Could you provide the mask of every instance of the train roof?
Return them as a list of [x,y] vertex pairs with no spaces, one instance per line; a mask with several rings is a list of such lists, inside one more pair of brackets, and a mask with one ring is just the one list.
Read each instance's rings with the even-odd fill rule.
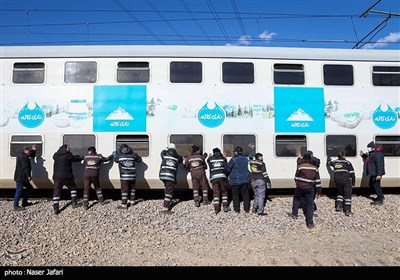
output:
[[400,50],[345,49],[307,48],[259,47],[231,46],[177,46],[135,45],[99,45],[95,46],[89,45],[74,46],[1,46],[0,49],[1,58],[12,58],[16,59],[31,58],[73,58],[128,57],[157,57],[194,58],[231,58],[254,59],[284,59],[319,60],[352,61],[375,61],[400,62]]

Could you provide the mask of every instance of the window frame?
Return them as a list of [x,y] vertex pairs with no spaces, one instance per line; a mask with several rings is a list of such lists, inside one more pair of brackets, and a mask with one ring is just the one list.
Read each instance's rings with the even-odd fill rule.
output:
[[[46,64],[43,62],[14,62],[13,64],[12,79],[12,83],[15,84],[43,84],[45,83],[46,73]],[[28,79],[28,76],[30,80],[27,82],[21,82],[20,77],[23,77],[23,80]],[[37,82],[32,81],[36,76],[41,79]],[[20,72],[21,76],[15,74]],[[35,73],[39,73],[39,75],[35,75]],[[21,68],[17,67],[15,66],[21,66]],[[41,66],[43,67],[38,67]]]
[[[67,84],[93,84],[97,83],[98,79],[98,62],[96,61],[66,61],[64,64],[64,83]],[[94,75],[91,75],[90,76],[91,80],[83,79],[82,78],[84,75],[80,72],[84,71],[77,67],[79,69],[73,69],[75,70],[74,75],[68,73],[67,66],[68,64],[85,65],[95,65],[94,70],[95,71]],[[67,79],[70,75],[71,75],[71,80]],[[77,77],[81,77],[81,80],[78,80]],[[89,69],[89,73],[90,75],[90,71],[93,70],[93,69]],[[87,73],[85,76],[89,76]]]
[[[122,144],[126,144],[137,154],[141,157],[149,157],[150,155],[150,136],[147,134],[128,134],[118,133],[115,137],[115,151],[118,153]],[[145,146],[143,147],[145,148],[141,148],[141,145]],[[147,145],[147,150],[146,148]]]
[[[172,133],[168,135],[168,143],[174,143],[176,147],[176,150],[180,156],[189,156],[192,154],[191,151],[191,147],[192,145],[196,145],[200,147],[201,152],[204,153],[204,141],[205,137],[203,134],[199,133],[184,133],[186,134],[178,133]],[[197,137],[201,137],[201,140],[192,141],[191,143],[182,143],[181,141],[177,141],[177,139],[170,139],[176,137],[180,137],[180,136],[184,137],[191,136],[191,138]]]
[[[274,156],[277,158],[294,158],[299,156],[297,155],[301,154],[302,149],[308,150],[308,139],[306,134],[278,134],[274,136]],[[277,154],[279,144],[282,145],[281,142],[294,142],[299,144],[293,144],[294,148],[294,153],[293,155],[289,154]],[[287,139],[289,140],[279,139],[280,137],[293,138],[293,140]],[[298,139],[296,142],[296,138]],[[302,140],[304,141],[299,141]]]
[[[174,60],[176,61],[170,61],[169,66],[169,82],[172,84],[200,84],[203,82],[204,76],[204,70],[203,63],[200,61],[180,61]],[[188,68],[187,70],[189,64],[193,65],[197,65],[201,67],[195,69],[193,68],[194,71],[188,71]],[[180,69],[185,65],[183,64],[187,64],[187,65],[184,70]],[[200,75],[198,76],[194,76],[199,74],[198,71],[200,71]],[[192,78],[194,77],[195,79]]]
[[[272,63],[273,83],[276,85],[305,85],[306,78],[305,75],[305,68],[304,64],[294,63],[274,63],[273,65]],[[292,76],[297,73],[302,73],[302,77],[298,76],[297,74],[297,78],[301,78],[300,81],[302,78],[302,82],[294,82],[287,83],[286,80],[288,77],[292,77]],[[291,67],[285,68],[282,66],[301,66],[301,69],[293,69],[297,67]],[[277,76],[276,73],[279,73],[286,74],[286,77],[282,76]],[[285,82],[282,82],[279,80],[276,78],[285,79]],[[276,68],[276,66],[283,67],[281,68]]]
[[[394,158],[395,157],[400,157],[400,135],[375,135],[374,139],[376,146],[382,146],[384,155],[386,157]],[[392,154],[388,153],[388,149],[384,146],[390,144],[394,144],[399,147],[396,149],[398,150],[398,154]],[[385,138],[385,137],[389,138],[393,137],[394,138],[398,138],[398,140],[394,140],[394,139],[386,141],[384,140],[378,139],[381,138]],[[385,143],[385,142],[389,142],[390,143]],[[394,149],[393,147],[392,150]]]
[[[18,153],[22,152],[24,147],[28,146],[30,147],[34,144],[38,145],[36,152],[36,157],[42,157],[44,154],[44,140],[43,142],[44,136],[41,134],[11,134],[9,140],[9,155],[12,159],[16,157]],[[38,139],[26,141],[22,140],[13,140],[13,137],[31,137],[29,136],[36,137],[40,137],[40,140]],[[13,148],[12,144],[13,145],[18,145],[18,148]],[[13,153],[14,149],[15,151],[15,156]]]
[[[354,66],[350,64],[324,64],[323,67],[323,82],[325,86],[354,86]],[[341,77],[345,75],[343,74],[348,74],[350,69],[342,69],[345,68],[351,68],[351,83],[341,82],[344,79],[338,80],[340,79],[337,79],[332,82],[330,82],[334,79],[330,77],[338,78],[336,77],[343,78]],[[336,68],[334,69],[326,69],[328,68]],[[338,76],[337,72],[341,73]],[[328,81],[330,83],[327,83],[327,79]],[[328,77],[326,76],[329,75]]]
[[[116,72],[117,76],[116,79],[117,83],[125,84],[128,83],[137,83],[146,84],[150,82],[150,63],[145,61],[118,61],[117,63],[117,67]],[[123,70],[125,74],[126,73],[130,73],[134,75],[131,76],[137,77],[135,76],[140,77],[145,76],[146,79],[138,80],[125,80],[121,81],[120,78],[120,71],[122,75]],[[124,64],[121,67],[120,64]],[[146,65],[148,66],[143,66]]]
[[[248,62],[228,61],[224,61],[226,62],[222,62],[221,67],[222,83],[225,84],[254,84],[255,82],[255,64],[252,62]],[[250,69],[251,67],[251,78],[247,73],[243,71],[238,71],[241,70],[246,70]],[[252,66],[248,68],[244,67],[243,67],[243,65],[247,65]],[[233,68],[226,69],[226,68],[230,66]],[[241,77],[244,80],[240,80]]]
[[[333,157],[331,158],[337,157],[338,153],[343,152],[345,152],[346,156],[349,157],[357,157],[357,146],[358,140],[356,135],[350,134],[326,134],[325,137],[325,152],[326,156]],[[349,152],[349,149],[346,150],[346,146],[349,146],[341,143],[337,144],[337,142],[332,143],[328,143],[329,138],[336,138],[340,140],[343,140],[344,138],[348,138],[350,137],[354,138],[352,140],[351,147],[355,146],[353,150],[352,148],[352,153]],[[330,150],[327,149],[330,148]]]
[[[389,87],[399,87],[400,85],[400,66],[391,66],[373,65],[371,71],[371,82],[373,86],[380,87],[386,86]],[[382,80],[386,78],[390,82],[386,84],[382,83]],[[383,70],[378,72],[378,68]],[[389,69],[392,69],[396,71],[389,71]]]
[[[69,145],[71,150],[70,150],[73,155],[78,155],[85,156],[87,153],[87,149],[91,146],[97,147],[97,135],[93,133],[66,133],[62,135],[61,140],[62,138],[62,143],[61,145],[65,144]],[[89,136],[93,137],[94,142],[77,147],[74,143],[70,143],[73,141],[66,141],[65,137],[77,137],[80,136]]]
[[[243,149],[243,155],[250,157],[253,157],[257,151],[257,135],[254,133],[224,133],[221,138],[222,142],[222,151],[226,156],[227,157],[233,157],[234,155],[234,149],[238,146],[242,147]],[[225,137],[234,137],[236,136],[255,137],[252,139],[248,140],[244,139],[240,141],[233,141],[229,142],[225,140]]]

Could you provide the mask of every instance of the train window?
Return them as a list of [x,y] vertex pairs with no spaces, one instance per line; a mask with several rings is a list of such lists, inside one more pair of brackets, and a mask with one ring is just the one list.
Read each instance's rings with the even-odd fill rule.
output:
[[44,83],[45,71],[45,64],[43,63],[33,63],[28,62],[24,63],[14,63],[13,70],[13,77],[12,79],[14,84],[40,84]]
[[331,157],[335,157],[341,152],[345,152],[346,156],[351,156],[353,157],[357,155],[356,144],[356,136],[352,135],[327,135],[326,138],[326,155]]
[[169,143],[174,143],[176,147],[176,149],[179,155],[183,156],[187,156],[191,155],[192,151],[192,146],[194,145],[199,146],[201,151],[203,151],[203,135],[199,134],[171,134],[169,137]]
[[374,66],[373,68],[372,75],[373,85],[376,86],[400,86],[400,67],[394,66]]
[[274,83],[277,84],[292,84],[301,85],[305,83],[305,80],[304,65],[300,64],[274,64]]
[[302,135],[276,135],[275,140],[275,153],[277,157],[295,157],[299,154],[301,150],[307,150],[307,141],[306,136]]
[[116,151],[119,151],[122,144],[126,144],[131,148],[133,149],[135,153],[142,157],[148,157],[149,155],[149,136],[147,135],[123,135],[121,134],[116,136]]
[[351,65],[323,65],[323,70],[324,84],[327,85],[335,85],[350,86],[354,84],[354,79],[353,66]]
[[393,135],[389,136],[385,135],[386,136],[376,136],[375,138],[375,142],[377,146],[382,146],[385,158],[386,157],[399,157],[400,155],[400,135]]
[[202,81],[202,63],[200,62],[171,62],[170,65],[170,82],[173,83],[201,83]]
[[17,154],[23,151],[24,148],[28,146],[30,147],[34,144],[38,145],[37,146],[36,155],[38,157],[42,156],[43,152],[43,139],[41,135],[13,135],[11,136],[10,147],[10,156],[15,158]]
[[150,79],[150,72],[149,63],[147,62],[118,62],[117,67],[117,82],[122,83],[148,83]]
[[253,63],[245,62],[226,62],[222,63],[222,77],[223,83],[242,84],[253,84],[254,82],[254,65]]
[[77,155],[86,156],[88,147],[92,146],[96,146],[96,139],[95,135],[91,134],[64,134],[63,137],[63,144],[65,144],[69,145],[71,150],[70,150],[72,154]]
[[243,148],[243,155],[250,157],[254,156],[256,152],[256,139],[255,135],[247,134],[226,134],[224,135],[223,136],[223,154],[224,152],[227,157],[233,157],[234,153],[234,149],[238,146]]
[[97,64],[96,62],[86,61],[81,61],[79,62],[66,62],[65,64],[65,68],[64,79],[65,83],[95,83],[97,80]]

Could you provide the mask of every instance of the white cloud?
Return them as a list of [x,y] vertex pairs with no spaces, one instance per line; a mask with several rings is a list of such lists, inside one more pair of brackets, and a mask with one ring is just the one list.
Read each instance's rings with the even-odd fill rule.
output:
[[379,39],[376,43],[372,44],[370,43],[363,46],[363,49],[369,49],[382,48],[386,46],[390,43],[400,42],[400,32],[395,32],[397,33],[389,33],[389,35],[384,37],[384,38]]
[[251,40],[252,40],[250,35],[244,35],[242,36],[238,39],[239,43],[239,44],[248,46],[249,44],[250,46]]
[[262,41],[271,41],[273,37],[277,35],[277,33],[273,32],[270,33],[266,30],[257,37]]

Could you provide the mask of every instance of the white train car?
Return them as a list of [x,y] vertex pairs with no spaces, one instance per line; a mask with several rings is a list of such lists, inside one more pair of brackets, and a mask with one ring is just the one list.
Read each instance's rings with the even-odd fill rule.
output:
[[[15,155],[25,146],[37,143],[39,147],[33,168],[33,183],[35,188],[52,188],[53,154],[63,143],[71,145],[73,154],[86,154],[88,146],[95,146],[98,152],[107,156],[123,143],[130,145],[144,160],[138,167],[137,188],[154,189],[163,187],[158,175],[161,160],[160,153],[171,142],[175,143],[180,154],[189,155],[193,144],[200,146],[204,152],[210,152],[217,146],[230,157],[235,146],[243,146],[245,154],[263,153],[273,188],[293,188],[297,152],[303,147],[313,151],[315,156],[321,159],[320,173],[324,187],[333,187],[330,170],[325,164],[327,156],[335,157],[340,150],[346,152],[355,169],[357,180],[356,188],[368,183],[363,178],[363,163],[359,154],[371,140],[384,147],[386,165],[386,174],[382,183],[383,187],[400,187],[400,51],[391,50],[310,49],[221,46],[20,46],[16,47],[1,47],[1,151],[0,188],[14,188]],[[120,188],[117,164],[111,162],[103,165],[101,171],[102,188]],[[182,166],[179,170],[177,188],[191,188],[190,175]],[[82,186],[82,164],[74,163],[74,174],[78,185]]]

